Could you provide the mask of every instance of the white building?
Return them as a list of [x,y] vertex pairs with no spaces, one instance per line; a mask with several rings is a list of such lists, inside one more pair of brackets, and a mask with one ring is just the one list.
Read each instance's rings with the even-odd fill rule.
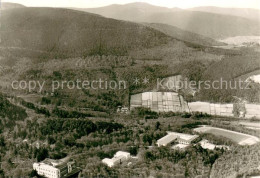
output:
[[167,135],[158,140],[156,144],[158,145],[158,147],[162,146],[166,146],[171,143],[178,138],[176,137],[178,136],[171,134],[167,134]]
[[208,140],[203,140],[199,142],[199,143],[203,149],[206,149],[213,150],[217,148],[221,149],[230,150],[229,146],[221,145],[216,145],[211,143],[210,144]]
[[75,166],[75,162],[73,161],[69,161],[69,158],[65,158],[65,159],[58,160],[46,159],[43,161],[38,163],[34,163],[33,165],[33,169],[36,170],[39,175],[49,178],[60,178],[60,177],[64,178],[77,174],[80,170]]
[[121,151],[118,151],[114,156],[112,159],[106,158],[102,160],[103,163],[110,167],[112,167],[118,164],[120,164],[125,161],[127,161],[130,157],[130,153]]
[[199,143],[203,149],[205,149],[214,150],[216,146],[216,145],[209,143],[209,141],[207,140],[203,140],[199,142]]
[[178,144],[173,146],[172,145],[172,149],[175,149],[180,150],[184,149],[190,145],[184,144]]
[[179,144],[184,144],[188,145],[192,143],[191,142],[197,138],[198,138],[198,135],[193,135],[178,133],[170,133],[173,134],[177,134],[177,140]]
[[36,170],[39,175],[44,176],[50,178],[58,178],[60,177],[60,173],[58,168],[56,168],[53,166],[43,163],[34,163],[33,165],[33,169]]
[[199,136],[197,135],[192,135],[180,133],[174,132],[168,132],[168,134],[164,137],[162,137],[162,138],[158,140],[156,144],[159,146],[165,146],[173,142],[174,141],[178,142],[179,144],[183,144],[188,145]]
[[120,106],[117,108],[117,112],[120,113],[126,114],[129,113],[129,108],[124,106],[122,106],[124,107]]

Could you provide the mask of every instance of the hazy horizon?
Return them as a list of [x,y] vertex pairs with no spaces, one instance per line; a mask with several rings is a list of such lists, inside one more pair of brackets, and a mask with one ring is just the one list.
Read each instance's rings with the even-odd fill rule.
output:
[[68,0],[47,0],[43,1],[39,0],[5,0],[1,2],[17,3],[30,7],[64,7],[85,8],[89,8],[102,7],[114,4],[125,5],[123,4],[135,3],[139,2],[146,3],[153,5],[158,6],[169,8],[179,8],[186,9],[195,7],[208,6],[212,6],[224,8],[245,8],[260,9],[260,1],[256,0],[250,0],[246,1],[242,0],[228,0],[230,1],[222,0],[195,0],[197,1],[191,0],[174,0],[176,1],[168,0],[164,0],[160,1],[156,0],[141,0],[137,1],[133,0],[125,0],[123,1],[117,0],[72,0],[74,1]]

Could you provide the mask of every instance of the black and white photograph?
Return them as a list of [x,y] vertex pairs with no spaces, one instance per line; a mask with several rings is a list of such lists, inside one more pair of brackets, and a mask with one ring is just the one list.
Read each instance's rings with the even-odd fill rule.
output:
[[0,178],[260,178],[260,0],[0,0]]

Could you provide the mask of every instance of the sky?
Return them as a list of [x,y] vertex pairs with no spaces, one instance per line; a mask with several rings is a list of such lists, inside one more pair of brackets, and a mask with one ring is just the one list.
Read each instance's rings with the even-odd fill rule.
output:
[[112,4],[125,4],[135,2],[144,2],[155,5],[160,6],[171,8],[174,7],[183,8],[183,9],[201,6],[212,6],[223,7],[246,8],[251,8],[260,9],[260,0],[2,0],[2,2],[12,2],[22,4],[26,6],[39,7],[68,7],[89,8],[106,6]]

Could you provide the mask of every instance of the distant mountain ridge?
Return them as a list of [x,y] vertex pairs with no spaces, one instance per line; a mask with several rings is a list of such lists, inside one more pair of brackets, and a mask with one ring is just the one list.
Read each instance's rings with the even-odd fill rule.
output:
[[206,12],[220,14],[225,15],[229,15],[246,18],[253,20],[260,21],[260,10],[256,9],[244,8],[223,8],[211,6],[206,6],[204,7],[197,7],[188,9],[188,10],[195,11]]
[[[146,22],[144,21],[147,15],[150,15],[156,13],[164,13],[168,12],[182,11],[182,9],[178,8],[171,8],[156,6],[146,3],[141,2],[137,2],[135,3],[131,3],[122,5],[118,4],[114,4],[102,7],[96,8],[72,8],[72,9],[94,13],[99,14],[106,17],[118,19],[122,20],[126,20],[140,22]],[[118,16],[122,14],[121,18]]]
[[177,8],[170,8],[158,6],[156,6],[146,3],[140,2],[136,2],[138,3],[130,3],[125,5],[115,4],[110,5],[98,8],[73,8],[71,9],[80,10],[85,10],[89,12],[95,13],[96,12],[101,12],[100,8],[102,8],[104,16],[111,16],[115,15],[119,12],[123,13],[124,11],[126,16],[129,15],[133,15],[133,14],[129,14],[129,12],[132,13],[134,12],[138,14],[134,14],[136,15],[140,16],[147,14],[145,13],[156,13],[171,12],[181,10],[183,9]]
[[255,36],[260,35],[260,22],[256,20],[248,19],[228,14],[221,14],[209,12],[204,12],[178,9],[174,8],[172,9],[163,7],[159,7],[151,5],[144,3],[131,3],[133,4],[117,5],[112,5],[104,7],[96,8],[82,9],[76,8],[79,10],[94,13],[110,18],[116,19],[136,22],[155,23],[162,23],[174,26],[182,29],[188,31],[212,38],[216,39],[237,36]]

